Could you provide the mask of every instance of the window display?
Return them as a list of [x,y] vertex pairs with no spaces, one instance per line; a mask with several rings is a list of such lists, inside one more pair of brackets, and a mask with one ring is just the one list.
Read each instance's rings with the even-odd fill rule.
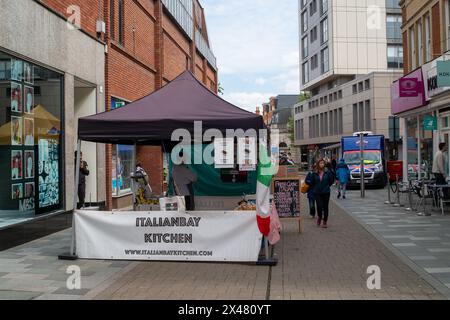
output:
[[25,167],[25,179],[30,179],[34,178],[34,151],[25,151],[24,161]]
[[22,111],[22,86],[19,84],[12,82],[11,85],[11,111],[14,112],[21,113]]
[[[112,150],[112,196],[118,196],[130,193],[131,191],[131,174],[134,166],[132,162],[133,160],[133,154],[135,150],[134,146],[118,145],[113,145]],[[128,103],[125,101],[117,98],[111,97],[111,110],[117,109],[126,105]]]
[[22,165],[22,151],[20,150],[13,150],[11,153],[11,179],[14,180],[19,180],[23,178]]
[[33,113],[34,101],[34,90],[32,87],[26,86],[24,88],[24,112],[28,114],[32,114]]
[[11,118],[11,145],[16,146],[21,146],[22,144],[22,118],[13,116]]
[[31,219],[37,215],[61,209],[62,180],[61,169],[62,165],[61,148],[62,143],[61,130],[63,88],[62,83],[62,75],[25,61],[10,56],[0,51],[0,164],[4,166],[6,174],[0,176],[0,228],[19,221]]
[[58,168],[59,164],[59,146],[57,141],[52,139],[40,139],[39,143],[39,207],[42,208],[52,206],[59,203],[59,199],[60,195],[59,190],[59,172]]
[[14,200],[18,200],[23,198],[23,185],[21,184],[13,184],[12,187],[12,199]]
[[24,118],[24,145],[27,146],[34,146],[34,119],[28,118]]

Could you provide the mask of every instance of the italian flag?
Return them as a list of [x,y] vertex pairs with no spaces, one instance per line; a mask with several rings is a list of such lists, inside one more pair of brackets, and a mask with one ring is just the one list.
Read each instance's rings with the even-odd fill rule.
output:
[[257,206],[257,219],[258,227],[261,233],[266,237],[270,234],[270,219],[271,211],[270,198],[271,190],[270,190],[272,179],[274,172],[270,157],[268,155],[266,147],[262,146],[260,149],[260,159],[258,167],[257,186],[256,204]]

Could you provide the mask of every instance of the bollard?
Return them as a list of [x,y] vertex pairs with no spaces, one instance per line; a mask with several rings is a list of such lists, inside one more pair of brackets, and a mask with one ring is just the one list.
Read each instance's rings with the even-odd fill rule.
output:
[[400,195],[399,178],[397,174],[396,178],[396,182],[397,194],[397,201],[394,205],[394,207],[400,207],[402,206],[400,202]]
[[412,187],[412,181],[409,181],[408,193],[408,197],[409,207],[405,208],[405,209],[407,212],[411,212],[412,210],[412,197],[411,193]]
[[388,179],[388,201],[385,202],[385,204],[392,205],[393,203],[391,199],[391,189],[390,180],[390,176],[389,174],[387,175]]

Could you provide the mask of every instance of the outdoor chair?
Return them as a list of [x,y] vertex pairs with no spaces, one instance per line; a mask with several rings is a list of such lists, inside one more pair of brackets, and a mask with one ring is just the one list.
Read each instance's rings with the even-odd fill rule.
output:
[[414,208],[415,211],[418,211],[421,205],[424,205],[426,199],[433,199],[433,204],[436,204],[436,201],[433,189],[429,188],[428,189],[424,181],[411,181],[412,186],[412,190],[418,197],[416,204]]
[[444,208],[444,204],[446,204],[450,203],[450,198],[445,197],[444,192],[444,188],[439,188],[438,190],[439,200],[439,204],[441,209],[442,215],[445,215]]

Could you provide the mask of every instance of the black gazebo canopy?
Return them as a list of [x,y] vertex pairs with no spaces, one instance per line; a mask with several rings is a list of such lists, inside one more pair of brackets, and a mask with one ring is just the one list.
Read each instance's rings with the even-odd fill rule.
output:
[[257,130],[265,128],[262,117],[239,108],[216,95],[207,88],[189,71],[185,71],[171,82],[159,90],[137,101],[115,110],[79,119],[78,136],[79,140],[102,143],[123,144],[145,144],[150,145],[171,144],[172,133],[177,129],[186,129],[193,135],[195,121],[202,121],[203,132],[209,129],[217,129],[224,133],[228,129],[253,129]]

